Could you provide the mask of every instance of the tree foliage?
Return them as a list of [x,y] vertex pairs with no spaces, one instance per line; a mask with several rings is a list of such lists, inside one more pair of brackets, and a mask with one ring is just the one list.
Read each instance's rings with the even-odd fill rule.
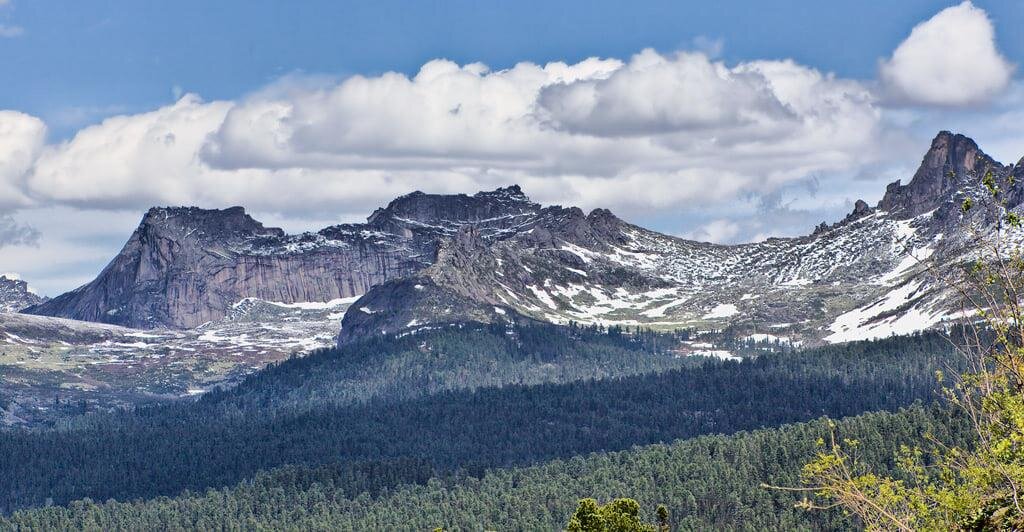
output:
[[656,528],[652,525],[641,522],[640,517],[640,506],[637,501],[627,498],[619,498],[602,505],[592,498],[581,499],[578,507],[571,517],[566,526],[566,532],[655,532]]
[[1024,261],[1018,241],[1021,219],[1017,213],[1004,209],[1003,189],[989,170],[980,181],[993,201],[984,203],[965,198],[961,209],[966,216],[981,207],[987,209],[973,219],[982,225],[967,228],[965,237],[973,246],[973,257],[952,277],[944,278],[961,296],[968,326],[952,337],[967,370],[952,373],[951,383],[942,389],[949,404],[967,417],[974,432],[968,444],[950,445],[926,435],[923,441],[902,447],[898,454],[899,474],[886,476],[875,471],[858,459],[858,440],[821,440],[821,451],[803,469],[804,490],[816,497],[802,502],[802,506],[812,509],[839,507],[857,516],[868,529],[931,530],[1019,530],[1024,528],[1024,308]]
[[[951,355],[938,335],[923,335],[829,347],[798,354],[776,353],[738,363],[707,361],[695,366],[646,375],[556,384],[516,385],[444,392],[402,401],[379,400],[353,405],[330,401],[332,385],[301,384],[300,373],[315,382],[319,373],[333,373],[333,365],[349,363],[338,354],[326,353],[318,360],[295,359],[232,390],[214,393],[200,401],[87,418],[75,429],[0,433],[0,507],[10,510],[53,502],[60,505],[81,498],[130,500],[229,486],[263,471],[291,464],[339,464],[349,467],[350,494],[364,489],[372,494],[402,484],[464,472],[478,477],[487,468],[511,466],[716,433],[729,433],[807,420],[826,415],[840,417],[876,410],[890,410],[936,397],[934,373]],[[480,342],[481,335],[466,331],[463,342]],[[577,341],[576,351],[583,354],[593,347]],[[314,369],[293,374],[292,365]],[[455,335],[444,341],[456,345]]]
[[896,465],[891,459],[901,446],[919,440],[925,433],[956,445],[972,432],[964,416],[950,418],[948,409],[913,407],[897,413],[870,413],[829,424],[821,420],[725,436],[709,435],[675,442],[552,460],[534,466],[490,469],[478,476],[464,474],[435,477],[423,482],[409,482],[384,489],[360,492],[349,487],[353,470],[334,466],[289,466],[259,473],[230,487],[126,502],[82,500],[67,505],[20,511],[5,519],[0,516],[0,530],[235,530],[431,530],[441,526],[446,530],[561,530],[584,497],[604,501],[630,496],[639,504],[640,523],[657,523],[657,505],[664,505],[673,530],[722,530],[779,531],[850,530],[855,523],[834,512],[806,512],[794,507],[798,494],[760,488],[759,483],[787,484],[799,482],[799,467],[815,450],[814,441],[832,433],[861,442],[858,459],[881,474],[891,473]]

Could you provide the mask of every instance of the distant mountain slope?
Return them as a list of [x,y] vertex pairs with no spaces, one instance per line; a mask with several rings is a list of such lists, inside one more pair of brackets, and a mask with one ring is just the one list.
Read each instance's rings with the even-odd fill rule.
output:
[[[575,207],[543,207],[530,201],[517,186],[466,196],[411,193],[374,212],[365,224],[345,224],[295,236],[261,225],[238,207],[224,210],[169,208],[151,209],[122,251],[93,282],[25,312],[150,328],[163,327],[189,328],[223,317],[237,301],[251,297],[284,303],[329,301],[341,297],[363,296],[345,316],[338,342],[345,343],[371,335],[397,334],[468,321],[495,322],[524,318],[547,321],[674,327],[724,328],[814,342],[878,338],[932,327],[955,314],[947,286],[929,274],[925,259],[948,265],[964,258],[964,226],[990,227],[999,209],[987,201],[980,181],[988,171],[994,175],[1012,208],[1024,201],[1024,164],[1007,166],[993,160],[966,136],[940,132],[909,184],[892,183],[875,209],[859,199],[848,217],[832,225],[822,224],[811,235],[729,246],[683,240],[632,225],[601,208],[587,214]],[[959,206],[970,195],[978,206],[966,220]]]
[[224,318],[187,330],[139,330],[114,325],[18,313],[0,313],[0,430],[6,425],[50,426],[57,421],[81,414],[82,410],[100,411],[201,394],[216,386],[230,386],[245,376],[272,363],[312,350],[335,345],[338,322],[352,299],[339,299],[331,302],[286,304],[247,298],[232,307]]
[[[930,273],[928,259],[943,265],[963,259],[966,226],[991,227],[998,211],[983,191],[981,180],[986,172],[992,172],[1012,208],[1024,200],[1024,165],[1005,166],[986,156],[970,138],[942,131],[935,139],[910,184],[892,183],[876,209],[859,200],[847,218],[831,226],[823,224],[810,236],[728,246],[682,240],[631,225],[600,209],[587,214],[569,209],[557,217],[545,218],[531,230],[491,242],[469,227],[441,244],[436,262],[412,278],[393,280],[374,288],[352,306],[363,311],[346,314],[338,341],[343,343],[370,334],[393,333],[466,320],[497,321],[509,319],[513,312],[541,320],[560,322],[575,321],[659,326],[736,327],[746,331],[811,340],[843,341],[903,334],[933,326],[956,314],[948,286]],[[978,206],[966,220],[960,205],[970,195]]]

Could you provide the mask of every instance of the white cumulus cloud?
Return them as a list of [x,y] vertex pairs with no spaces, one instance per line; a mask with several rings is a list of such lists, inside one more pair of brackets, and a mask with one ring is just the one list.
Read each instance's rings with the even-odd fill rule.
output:
[[243,205],[258,211],[320,216],[326,213],[349,217],[415,189],[437,192],[469,192],[519,182],[536,200],[615,209],[624,213],[673,208],[686,201],[724,204],[750,193],[769,193],[814,173],[843,172],[881,156],[880,113],[867,87],[790,61],[757,61],[728,66],[701,53],[661,54],[648,50],[626,60],[592,58],[576,63],[521,64],[496,72],[479,63],[459,65],[447,60],[428,61],[413,77],[394,72],[325,83],[282,82],[238,101],[205,101],[193,94],[151,112],[113,117],[83,129],[67,142],[43,146],[41,121],[13,113],[3,123],[19,124],[18,140],[0,147],[21,154],[0,170],[0,183],[26,203],[142,210],[153,204]]
[[27,206],[32,203],[27,194],[25,179],[33,167],[44,146],[46,126],[40,119],[20,112],[0,110],[0,210]]
[[1011,79],[1015,67],[997,50],[993,25],[985,11],[966,1],[958,5],[945,9],[913,28],[909,36],[899,45],[890,58],[881,63],[880,74],[883,82],[897,98],[912,103],[932,105],[965,105],[985,102],[1005,89]]
[[545,88],[539,99],[540,105],[556,126],[570,131],[603,136],[647,135],[683,131],[707,131],[712,135],[720,131],[736,132],[747,138],[761,128],[785,127],[793,116],[771,89],[769,81],[756,70],[743,68],[729,69],[724,64],[712,62],[704,53],[680,53],[668,57],[646,49],[607,77],[554,84]]

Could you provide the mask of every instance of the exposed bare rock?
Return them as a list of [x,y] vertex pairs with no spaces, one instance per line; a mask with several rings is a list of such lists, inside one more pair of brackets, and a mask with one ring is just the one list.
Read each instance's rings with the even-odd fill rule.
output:
[[[482,230],[466,229],[441,239],[435,263],[418,274],[419,293],[395,282],[370,290],[354,307],[366,306],[374,312],[350,313],[343,319],[340,344],[367,335],[387,334],[468,320],[490,322],[524,317],[558,323],[577,322],[662,327],[725,328],[815,342],[865,339],[907,333],[941,324],[959,311],[945,283],[934,277],[929,264],[951,267],[965,259],[963,227],[992,228],[1003,206],[1014,208],[1019,204],[1021,167],[1007,167],[989,158],[968,137],[942,132],[936,137],[909,185],[891,184],[877,209],[858,199],[851,213],[834,225],[822,224],[810,236],[728,246],[682,240],[631,225],[600,208],[587,215],[577,208],[550,207],[540,210],[525,230],[498,238],[487,238]],[[993,202],[982,181],[990,178],[1000,189],[1000,199]],[[977,207],[964,215],[960,205],[969,196]]]
[[[93,283],[31,308],[27,312],[141,327],[191,327],[224,318],[236,302],[248,298],[280,303],[319,302],[362,296],[345,315],[338,342],[468,321],[540,320],[662,327],[726,328],[813,341],[841,341],[903,333],[938,325],[951,314],[946,286],[931,277],[925,259],[951,266],[964,258],[962,226],[992,227],[1005,207],[1017,208],[1024,198],[1024,165],[1006,166],[992,160],[968,137],[940,132],[908,185],[891,184],[875,209],[859,199],[848,216],[832,225],[823,223],[809,236],[727,246],[683,240],[629,224],[603,208],[587,213],[576,207],[542,206],[530,201],[517,185],[468,196],[410,193],[375,211],[365,224],[343,224],[292,236],[256,222],[239,207],[222,210],[187,208],[152,208],[123,249]],[[965,214],[960,207],[970,197],[977,207]],[[986,189],[993,186],[1001,192],[996,202]]]
[[505,311],[496,312],[494,307],[457,291],[450,287],[437,285],[432,278],[416,276],[387,282],[376,287],[361,298],[346,312],[338,342],[343,344],[356,340],[375,336],[417,332],[424,329],[456,325],[466,322],[490,323],[499,319],[509,320],[514,316]]
[[0,312],[16,312],[31,306],[44,302],[46,299],[30,291],[27,283],[23,280],[10,278],[0,274]]
[[936,136],[911,181],[906,185],[901,185],[899,181],[889,184],[878,208],[896,216],[907,219],[955,202],[958,194],[979,183],[986,172],[990,171],[1000,178],[1005,178],[1010,169],[995,161],[981,150],[973,140],[963,135],[942,131]]
[[469,196],[438,196],[417,192],[400,198],[371,215],[367,224],[344,224],[301,235],[286,235],[281,229],[264,227],[238,207],[221,210],[190,208],[151,208],[118,256],[91,283],[45,303],[32,306],[25,312],[145,328],[165,327],[189,328],[222,318],[233,303],[248,297],[285,303],[326,301],[363,294],[371,287],[418,271],[433,262],[438,238],[469,224],[481,227],[493,237],[526,225],[541,208],[524,196],[517,186]]
[[830,225],[823,221],[813,231],[812,236],[814,236],[840,226],[848,224],[873,213],[874,211],[864,200],[858,199],[855,203],[853,211],[849,214],[841,221],[834,224]]
[[421,267],[420,256],[430,250],[414,250],[402,238],[358,227],[335,227],[317,234],[287,236],[280,229],[264,228],[238,207],[222,210],[208,210],[193,208],[151,208],[123,249],[93,282],[43,304],[32,307],[25,312],[145,328],[162,327],[189,328],[221,318],[232,304],[248,296],[279,302],[323,301],[362,294],[370,287],[393,277],[404,276]]

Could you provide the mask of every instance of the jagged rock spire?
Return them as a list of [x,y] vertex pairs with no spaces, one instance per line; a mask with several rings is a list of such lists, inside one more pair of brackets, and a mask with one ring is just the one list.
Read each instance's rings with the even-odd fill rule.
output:
[[905,217],[911,217],[931,210],[946,202],[967,183],[972,180],[981,178],[981,174],[990,169],[997,172],[1003,172],[1004,166],[983,152],[973,140],[961,134],[954,134],[948,131],[941,131],[934,139],[920,166],[909,183],[904,185],[897,181],[888,185],[884,196],[878,205],[880,209]]

